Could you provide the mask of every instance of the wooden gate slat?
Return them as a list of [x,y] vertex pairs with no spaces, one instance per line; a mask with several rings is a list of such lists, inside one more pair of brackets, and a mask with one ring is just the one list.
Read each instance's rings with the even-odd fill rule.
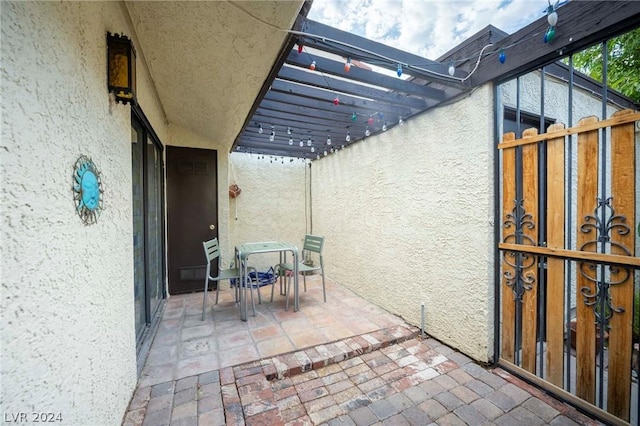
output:
[[[577,370],[576,387],[576,395],[594,405],[595,401],[595,338],[596,332],[593,309],[585,305],[581,289],[587,287],[590,293],[594,293],[594,285],[580,273],[580,264],[587,265],[587,262],[578,262],[576,283],[577,324],[576,351],[577,358],[576,365]],[[583,233],[580,228],[586,215],[593,215],[594,211],[597,206],[598,166],[599,153],[598,148],[598,130],[578,134],[578,174],[577,197],[577,249],[588,241],[596,239],[595,230],[588,233]],[[588,117],[579,121],[578,126],[585,126],[598,121],[598,117]],[[595,246],[587,246],[584,251],[595,251]]]
[[[523,269],[523,276],[533,282],[531,288],[524,293],[522,300],[522,367],[528,371],[535,374],[536,370],[537,336],[537,313],[538,267],[537,256],[529,254],[525,265],[531,263],[529,267]],[[522,244],[529,244],[537,246],[538,240],[538,231],[539,227],[537,222],[538,214],[538,144],[531,144],[522,147],[523,159],[523,206],[526,213],[531,215],[533,226],[523,225],[523,235],[529,239],[525,238]],[[537,136],[537,129],[528,129],[523,132],[523,138]]]
[[[502,311],[502,328],[501,345],[502,349],[501,356],[512,363],[514,362],[515,342],[515,302],[511,289],[506,284],[506,279],[503,274],[502,295],[501,299]],[[502,208],[503,214],[502,223],[504,224],[507,219],[507,215],[511,213],[516,199],[515,160],[516,148],[502,150],[503,168],[503,197]],[[515,140],[515,133],[506,133],[503,137],[503,142]],[[512,267],[507,264],[506,260],[503,260],[502,265],[503,272],[512,270]],[[503,240],[513,231],[503,226]],[[503,259],[510,255],[508,252],[503,252]]]
[[[546,379],[558,387],[563,387],[564,345],[564,336],[562,324],[564,323],[564,307],[565,263],[563,259],[550,257],[547,260],[547,298],[546,331],[547,346],[546,359]],[[564,137],[552,139],[547,142],[547,247],[564,249],[565,236],[565,152]],[[548,131],[552,132],[564,129],[564,124],[558,123],[550,126]]]
[[[633,276],[631,272],[624,282],[610,287],[610,291],[614,307],[624,309],[624,313],[614,313],[610,321],[609,340],[609,372],[607,410],[618,417],[628,421],[630,412],[632,335],[633,305]],[[635,243],[635,163],[634,122],[611,127],[612,179],[611,187],[612,205],[616,215],[624,216],[632,231],[626,234],[619,234],[614,228],[611,232],[611,242],[620,244],[628,249],[631,255],[634,255]],[[623,280],[628,270],[620,268],[618,273],[611,273],[612,282]],[[613,243],[611,250],[613,254],[627,254]],[[618,117],[633,113],[631,110],[616,112],[612,117]]]

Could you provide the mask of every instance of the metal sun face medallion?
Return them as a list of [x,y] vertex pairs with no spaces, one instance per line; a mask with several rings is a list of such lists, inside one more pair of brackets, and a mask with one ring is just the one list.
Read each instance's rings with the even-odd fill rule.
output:
[[95,223],[102,209],[102,189],[100,175],[95,164],[90,158],[83,155],[79,157],[74,166],[73,181],[73,188],[76,210],[82,221],[87,225]]

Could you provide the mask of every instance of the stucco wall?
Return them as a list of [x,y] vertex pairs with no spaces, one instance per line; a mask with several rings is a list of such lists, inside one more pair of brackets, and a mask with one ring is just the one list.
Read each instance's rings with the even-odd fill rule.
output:
[[[240,196],[229,201],[229,226],[230,248],[245,242],[278,240],[296,244],[301,250],[305,232],[305,187],[305,163],[296,159],[292,162],[288,159],[271,159],[267,157],[259,159],[257,154],[234,153],[230,154],[230,164],[229,183],[236,183],[242,190]],[[271,253],[253,257],[251,264],[264,271],[278,262],[278,256]],[[220,198],[225,198],[223,191]]]
[[[121,4],[116,2],[3,2],[1,11],[2,97],[1,183],[0,188],[2,241],[0,245],[2,272],[0,333],[2,348],[0,413],[60,412],[64,424],[119,424],[136,384],[136,352],[133,295],[131,144],[130,107],[109,100],[106,88],[106,31],[132,35]],[[91,156],[102,176],[104,209],[96,225],[85,226],[75,212],[72,189],[73,164],[80,155]],[[149,90],[150,80],[139,62],[138,67],[138,99],[161,139],[166,133],[161,112]]]
[[487,86],[477,90],[469,97],[456,103],[425,113],[387,131],[313,163],[313,233],[325,236],[326,274],[361,295],[415,325],[420,325],[422,301],[426,306],[426,332],[480,361],[487,361],[492,353],[493,331],[493,124],[492,89]]

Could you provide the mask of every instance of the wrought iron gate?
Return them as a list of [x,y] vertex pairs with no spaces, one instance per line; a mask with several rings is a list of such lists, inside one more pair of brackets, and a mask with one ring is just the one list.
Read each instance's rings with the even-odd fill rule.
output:
[[522,139],[515,140],[514,133],[506,133],[498,147],[501,152],[502,223],[501,250],[501,316],[499,364],[526,377],[570,401],[613,423],[627,423],[637,413],[638,397],[632,398],[632,387],[637,392],[637,331],[640,326],[634,319],[634,279],[640,266],[640,260],[637,256],[636,206],[639,201],[636,173],[635,123],[640,120],[640,114],[625,109],[602,121],[590,116],[582,119],[576,127],[565,129],[563,124],[553,124],[546,134],[538,135],[535,129],[525,130]]

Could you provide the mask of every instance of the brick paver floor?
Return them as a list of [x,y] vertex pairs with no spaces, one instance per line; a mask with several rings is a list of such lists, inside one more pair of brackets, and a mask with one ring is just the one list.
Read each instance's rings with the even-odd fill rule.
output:
[[327,303],[323,299],[320,277],[311,275],[307,278],[308,292],[301,291],[300,311],[285,310],[285,299],[280,296],[270,301],[270,287],[262,288],[263,303],[256,305],[256,316],[241,322],[232,291],[223,286],[218,305],[214,304],[215,297],[209,297],[205,321],[201,321],[202,293],[172,296],[168,301],[132,400],[123,422],[124,426],[200,425],[428,425],[555,425],[598,424],[573,409],[499,369],[487,370],[461,353],[433,339],[420,339],[419,330],[327,279]]

